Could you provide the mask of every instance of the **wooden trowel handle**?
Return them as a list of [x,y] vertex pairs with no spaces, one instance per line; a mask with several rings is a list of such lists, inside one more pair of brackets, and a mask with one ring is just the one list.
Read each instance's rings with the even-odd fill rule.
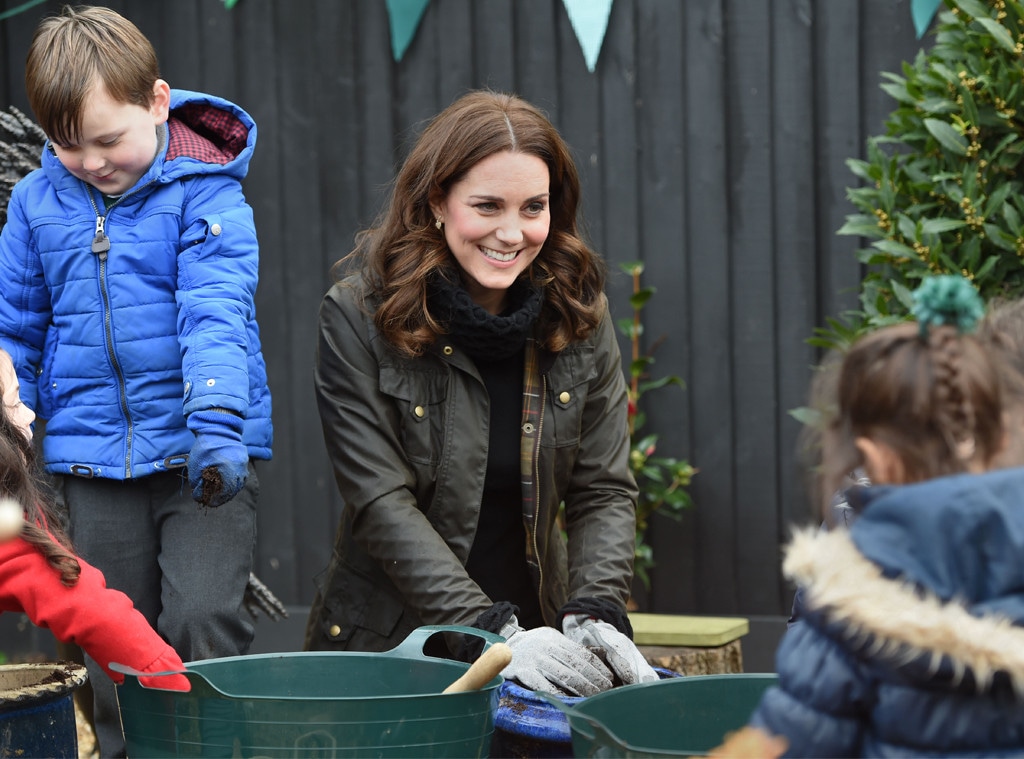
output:
[[512,661],[512,651],[506,643],[494,643],[477,659],[463,675],[444,689],[443,693],[450,693],[471,691],[480,689],[501,672]]

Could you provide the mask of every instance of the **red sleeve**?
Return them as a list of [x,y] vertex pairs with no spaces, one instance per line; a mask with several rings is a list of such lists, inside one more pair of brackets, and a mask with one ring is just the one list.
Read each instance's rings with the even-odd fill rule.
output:
[[[101,665],[114,682],[123,683],[124,676],[109,669],[110,662],[115,661],[142,672],[184,671],[185,667],[177,653],[159,635],[123,592],[107,588],[101,572],[79,558],[81,573],[78,583],[70,588],[62,584],[60,574],[33,544],[19,538],[0,545],[0,611],[23,611],[35,625],[49,629],[61,641],[77,644]],[[146,680],[145,684],[165,689],[189,690],[188,680],[182,675]]]

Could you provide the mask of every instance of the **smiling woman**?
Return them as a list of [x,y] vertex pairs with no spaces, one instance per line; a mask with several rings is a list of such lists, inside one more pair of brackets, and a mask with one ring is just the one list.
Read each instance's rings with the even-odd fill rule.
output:
[[462,271],[464,287],[476,303],[492,314],[498,315],[506,305],[508,288],[527,270],[537,256],[548,235],[550,220],[548,209],[549,172],[546,163],[536,156],[509,150],[491,155],[472,167],[464,178],[453,185],[444,201],[433,208],[438,223],[443,225],[445,241]]
[[[321,576],[308,625],[306,647],[314,649],[387,650],[422,624],[473,625],[507,637],[514,658],[504,675],[531,689],[586,696],[619,684],[658,679],[634,645],[625,609],[632,573],[637,489],[628,462],[627,393],[617,341],[603,292],[605,265],[577,232],[579,181],[566,144],[542,112],[515,96],[477,90],[457,100],[429,124],[397,175],[387,209],[342,263],[355,270],[331,289],[322,303],[315,383],[325,440],[345,507],[332,562]],[[555,521],[564,502],[567,542]]]

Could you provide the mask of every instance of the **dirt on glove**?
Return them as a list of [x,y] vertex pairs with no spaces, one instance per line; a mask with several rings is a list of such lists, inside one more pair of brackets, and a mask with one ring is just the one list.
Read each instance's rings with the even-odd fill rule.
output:
[[223,482],[218,468],[214,466],[208,466],[202,470],[201,476],[202,484],[202,496],[200,502],[201,505],[208,507],[215,505],[215,500],[223,488]]

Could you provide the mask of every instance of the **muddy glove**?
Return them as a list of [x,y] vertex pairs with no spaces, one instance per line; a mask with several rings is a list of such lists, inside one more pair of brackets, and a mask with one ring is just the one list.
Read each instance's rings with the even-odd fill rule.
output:
[[189,483],[192,488],[192,497],[203,506],[217,507],[233,498],[243,486],[247,478],[249,457],[247,448],[242,442],[244,421],[240,416],[225,410],[204,410],[189,414],[186,425],[197,435],[187,462]]
[[547,627],[523,630],[514,614],[504,626],[499,634],[505,637],[512,652],[512,662],[500,673],[507,679],[514,680],[527,689],[569,696],[590,696],[611,688],[613,683],[612,673],[596,655],[582,646],[573,642],[553,628]]
[[648,663],[630,638],[611,624],[583,614],[566,614],[562,624],[565,637],[593,651],[606,663],[623,684],[629,684],[660,680],[659,675]]

